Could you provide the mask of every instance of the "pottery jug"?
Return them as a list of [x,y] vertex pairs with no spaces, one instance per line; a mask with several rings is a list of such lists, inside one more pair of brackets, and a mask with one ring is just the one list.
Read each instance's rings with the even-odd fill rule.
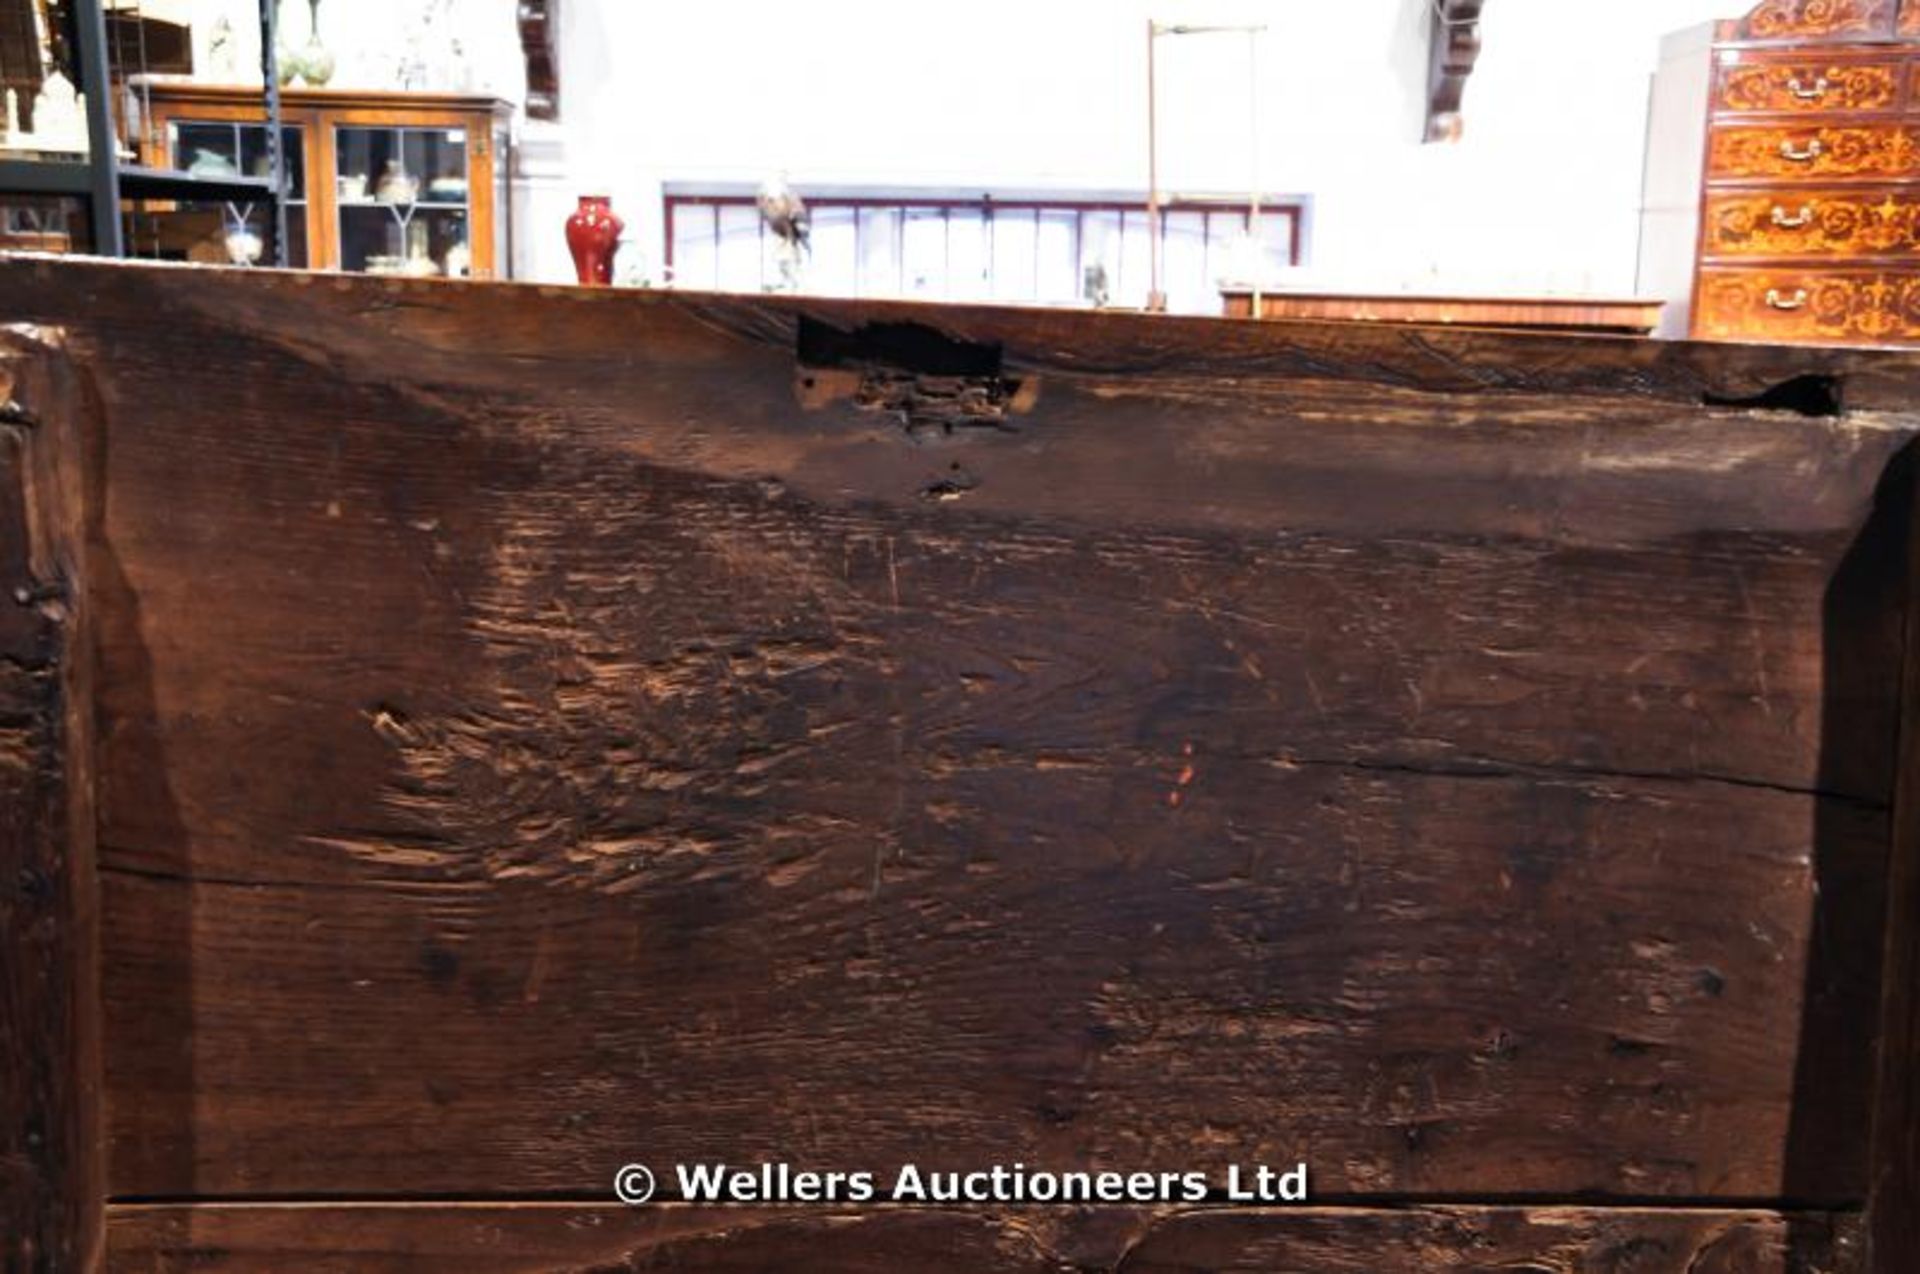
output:
[[228,230],[224,238],[224,246],[231,263],[237,266],[252,266],[259,262],[264,253],[264,241],[260,234],[245,225]]
[[320,0],[309,0],[310,16],[310,32],[308,40],[300,56],[302,78],[311,87],[324,87],[332,78],[337,64],[335,54],[322,43],[320,33],[319,8]]
[[579,282],[584,285],[606,286],[612,283],[614,259],[625,224],[610,207],[610,197],[599,195],[581,195],[577,207],[566,223],[566,238],[575,263]]

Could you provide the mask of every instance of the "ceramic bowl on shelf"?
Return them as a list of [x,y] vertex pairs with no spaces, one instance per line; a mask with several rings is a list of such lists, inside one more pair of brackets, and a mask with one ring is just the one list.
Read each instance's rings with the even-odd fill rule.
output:
[[365,200],[367,194],[368,180],[366,174],[342,174],[337,179],[337,194],[342,200],[355,201]]
[[419,193],[419,182],[401,169],[397,161],[390,160],[375,190],[375,198],[385,203],[411,203],[417,200]]
[[239,170],[231,160],[215,151],[204,149],[197,149],[187,170],[190,175],[198,177],[225,177],[238,175]]

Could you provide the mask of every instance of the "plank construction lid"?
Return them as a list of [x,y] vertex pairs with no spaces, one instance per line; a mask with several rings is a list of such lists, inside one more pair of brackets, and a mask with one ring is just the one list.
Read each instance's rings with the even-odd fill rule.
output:
[[[0,1164],[8,1259],[125,1268],[534,1270],[594,1267],[1027,1270],[1913,1270],[1915,880],[1909,572],[1920,355],[1448,330],[423,282],[16,259],[0,262],[0,528]],[[1199,1195],[1057,1206],[779,1197],[743,1209],[687,1201],[681,1169],[719,1163],[786,1184],[803,1174],[1150,1173]],[[1308,1198],[1238,1198],[1227,1183],[1302,1164]],[[625,1164],[650,1169],[646,1206],[615,1200]]]

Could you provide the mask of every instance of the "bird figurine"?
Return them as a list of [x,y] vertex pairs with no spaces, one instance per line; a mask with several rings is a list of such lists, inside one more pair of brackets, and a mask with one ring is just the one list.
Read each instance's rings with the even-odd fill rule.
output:
[[757,203],[764,224],[780,242],[779,262],[781,290],[797,290],[800,261],[803,253],[810,253],[808,210],[804,202],[782,174],[764,181],[758,190]]

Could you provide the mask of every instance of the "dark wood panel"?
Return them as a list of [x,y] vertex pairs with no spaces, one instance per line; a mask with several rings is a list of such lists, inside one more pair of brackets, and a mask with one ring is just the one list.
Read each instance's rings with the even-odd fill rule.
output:
[[1379,1211],[1356,1208],[1280,1210],[1038,1209],[1009,1212],[892,1208],[861,1213],[662,1207],[639,1210],[572,1205],[414,1207],[115,1207],[109,1215],[114,1268],[132,1274],[276,1272],[519,1274],[559,1270],[667,1268],[694,1271],[791,1269],[802,1252],[807,1270],[851,1274],[933,1268],[1048,1272],[1093,1271],[1163,1272],[1312,1270],[1319,1274],[1428,1274],[1435,1270],[1631,1271],[1635,1274],[1847,1274],[1863,1268],[1859,1218],[1846,1215],[1752,1211],[1433,1207]]
[[[599,808],[591,821],[702,841],[751,821],[823,818],[862,836],[897,818],[895,764],[932,776],[979,762],[1108,769],[1174,764],[1187,746],[1224,758],[1498,774],[1534,767],[1824,790],[1883,805],[1890,753],[1865,745],[1849,762],[1821,751],[1823,597],[1846,538],[1833,532],[1642,549],[1427,539],[1373,545],[1355,536],[1277,533],[1265,542],[1145,528],[1002,527],[985,518],[831,508],[584,454],[577,480],[475,501],[413,487],[405,520],[363,508],[320,523],[309,542],[274,534],[269,519],[222,513],[217,484],[189,484],[207,500],[121,542],[122,552],[164,562],[219,525],[262,550],[197,571],[149,573],[140,593],[142,625],[109,632],[110,772],[106,835],[112,864],[171,872],[191,861],[219,878],[332,879],[370,860],[386,868],[480,869],[515,821],[554,801]],[[1852,643],[1863,677],[1848,693],[1863,742],[1892,737],[1893,612],[1864,607]],[[169,634],[171,662],[148,674],[144,643],[155,628]],[[246,808],[232,797],[233,757],[252,757]],[[525,839],[529,855],[579,831],[570,821]],[[491,561],[516,556],[537,567],[487,580]],[[990,455],[967,466],[995,482],[1005,461]],[[303,605],[316,587],[340,600],[315,614]],[[695,733],[677,724],[689,714],[713,716]],[[496,528],[460,529],[476,512]],[[178,707],[148,711],[155,692]]]
[[[552,348],[517,354],[512,316],[482,294],[469,324],[437,311],[446,289],[406,296],[407,336],[388,326],[389,291],[356,298],[314,287],[297,292],[298,328],[276,336],[253,288],[207,297],[162,330],[131,330],[108,395],[149,422],[117,445],[116,551],[139,565],[138,607],[109,629],[113,742],[128,749],[109,783],[169,783],[168,799],[110,801],[107,832],[117,854],[139,855],[171,834],[137,822],[172,804],[222,871],[326,872],[325,854],[272,862],[294,838],[381,827],[368,793],[388,783],[406,718],[456,714],[526,660],[527,636],[496,620],[558,605],[581,617],[558,638],[583,643],[640,628],[635,662],[697,675],[699,630],[718,600],[743,609],[731,627],[817,653],[844,625],[864,642],[834,656],[894,679],[868,651],[893,624],[941,646],[941,662],[904,663],[905,705],[937,723],[980,696],[1040,745],[1076,749],[1114,739],[1111,702],[1076,692],[1115,626],[1132,636],[1128,668],[1194,668],[1231,699],[1232,748],[1283,740],[1296,752],[1389,764],[1573,764],[1589,770],[1712,776],[1885,799],[1886,749],[1860,748],[1857,771],[1821,755],[1818,651],[1824,583],[1864,516],[1874,476],[1906,436],[1898,430],[1832,431],[1787,414],[1698,409],[1713,368],[1622,367],[1620,391],[1567,403],[1537,392],[1462,394],[1399,386],[1418,369],[1456,367],[1475,380],[1483,349],[1453,334],[1353,332],[1354,360],[1318,370],[1370,378],[1343,387],[1298,378],[1329,328],[1291,328],[1238,366],[1214,347],[1231,326],[1173,324],[1174,347],[1156,353],[1127,345],[1139,323],[1109,324],[1110,374],[1034,370],[1042,400],[1014,429],[910,444],[892,421],[842,409],[794,410],[792,348],[751,328],[758,305],[684,308],[624,298],[613,349],[591,302],[551,308]],[[1867,740],[1887,737],[1894,640],[1888,615],[1862,606],[1861,682],[1846,710]],[[250,782],[293,787],[235,824],[224,756],[272,758]],[[790,684],[852,712],[865,682],[805,667]],[[403,340],[425,386],[362,385]],[[1630,389],[1691,382],[1693,407],[1680,412]],[[1870,400],[1876,362],[1845,363],[1846,401]],[[191,401],[169,407],[165,391],[188,364],[206,369]],[[1308,671],[1331,650],[1354,653],[1356,668],[1309,685]],[[323,377],[300,361],[311,338],[342,350]],[[152,628],[166,637],[165,687],[148,687]],[[1013,331],[1045,353],[1057,320],[1038,316]],[[556,367],[556,409],[517,368]],[[480,420],[439,405],[453,386],[484,403]],[[1042,647],[1015,661],[999,649],[1023,624]],[[1775,378],[1840,366],[1829,351],[1810,352]],[[262,393],[295,395],[304,437]],[[1159,423],[1171,411],[1202,426],[1201,442]],[[531,555],[526,578],[497,570],[494,557]],[[190,275],[166,304],[184,305],[209,281]],[[253,696],[248,712],[219,710],[240,684]],[[101,326],[114,307],[79,290]],[[181,710],[144,710],[158,688]],[[639,591],[685,571],[664,597]],[[1540,390],[1558,366],[1531,360]]]
[[[960,1168],[986,1155],[1039,1163],[1172,1169],[1203,1153],[1309,1162],[1329,1191],[1859,1197],[1868,1033],[1848,1028],[1803,1053],[1802,1014],[1827,1025],[1871,1018],[1882,818],[1841,805],[1699,784],[1458,779],[1177,753],[1156,760],[1056,763],[977,755],[892,790],[899,817],[864,831],[828,812],[771,823],[756,837],[710,820],[705,833],[633,831],[620,861],[600,868],[555,850],[378,889],[196,884],[109,873],[111,1091],[140,1096],[113,1106],[114,1191],[132,1195],[598,1191],[625,1157],[776,1158],[801,1151],[825,1167],[888,1169],[917,1157]],[[1806,829],[1821,823],[1832,964],[1807,1002],[1807,916],[1816,905]]]
[[1371,1274],[1375,1271],[1488,1270],[1673,1272],[1677,1274],[1760,1274],[1826,1270],[1838,1274],[1863,1269],[1865,1246],[1858,1219],[1848,1215],[1737,1213],[1686,1210],[1652,1214],[1630,1210],[1418,1208],[1402,1212],[1343,1210],[1284,1215],[1191,1213],[1159,1225],[1126,1254],[1124,1269],[1170,1274],[1204,1270],[1219,1274],[1253,1274],[1281,1270],[1313,1271],[1317,1274]]
[[114,1191],[133,1196],[596,1192],[625,1158],[809,1154],[848,1167],[924,1155],[1161,1167],[1209,1152],[1309,1158],[1323,1190],[1850,1201],[1863,1197],[1906,555],[1899,461],[1914,432],[1913,357],[780,300],[604,294],[0,263],[10,307],[73,326],[110,416],[100,686]]
[[104,1169],[100,1152],[97,921],[94,889],[91,612],[84,565],[91,491],[91,415],[59,349],[59,333],[0,329],[0,1265],[9,1271],[91,1269],[100,1252]]
[[[166,316],[227,329],[356,385],[427,384],[483,395],[560,392],[605,406],[659,381],[648,369],[681,362],[680,384],[704,366],[719,386],[728,378],[712,361],[741,355],[741,341],[792,350],[801,315],[840,325],[922,324],[954,339],[997,346],[1015,374],[1159,387],[1198,407],[1222,401],[1265,418],[1261,405],[1330,389],[1365,392],[1389,420],[1410,403],[1425,404],[1429,421],[1448,400],[1408,399],[1395,391],[1495,395],[1521,410],[1528,396],[1623,399],[1647,407],[1756,395],[1778,384],[1783,373],[1844,375],[1852,409],[1912,409],[1910,354],[1798,350],[1787,365],[1778,350],[1710,348],[1667,341],[1570,342],[1556,335],[1394,329],[1352,324],[1224,324],[1214,319],[1058,309],[1014,310],[979,307],[611,290],[595,295],[528,284],[481,290],[432,282],[196,269],[166,272],[164,284],[103,262],[0,261],[11,310],[28,316],[83,318],[100,333],[125,333],[155,351],[176,348],[167,332],[121,309],[129,293],[146,293]],[[672,440],[718,464],[724,455],[696,435]],[[219,389],[218,379],[190,362],[196,392]],[[597,422],[588,414],[570,426],[581,430]],[[659,446],[666,440],[635,438],[633,444]],[[220,347],[200,345],[201,359]]]
[[[1920,1267],[1920,678],[1910,671],[1920,667],[1920,624],[1910,615],[1906,639],[1908,675],[1904,681],[1900,757],[1894,816],[1894,850],[1887,886],[1887,943],[1883,974],[1884,1000],[1872,1157],[1873,1247],[1876,1271],[1893,1272]],[[1908,558],[1920,586],[1919,547]]]

